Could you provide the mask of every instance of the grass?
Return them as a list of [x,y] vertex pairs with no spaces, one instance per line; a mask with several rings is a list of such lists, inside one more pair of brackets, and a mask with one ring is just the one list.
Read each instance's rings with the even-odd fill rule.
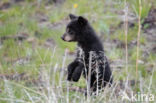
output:
[[[135,62],[137,57],[136,50],[136,45],[128,46],[133,42],[137,41],[137,37],[138,25],[136,21],[134,28],[128,28],[127,36],[128,52],[127,51],[128,57],[128,69],[126,72],[125,57],[125,48],[119,47],[114,46],[113,40],[116,40],[125,45],[125,39],[124,28],[119,28],[121,14],[117,12],[121,12],[124,8],[124,4],[125,0],[113,1],[102,0],[100,1],[90,0],[90,2],[83,0],[67,0],[64,4],[60,5],[50,4],[46,4],[47,1],[41,1],[40,6],[36,0],[30,1],[28,0],[20,3],[12,4],[10,8],[0,11],[0,37],[8,36],[13,37],[24,33],[28,35],[27,39],[23,41],[14,40],[13,38],[2,41],[0,41],[0,103],[15,103],[13,102],[22,103],[20,102],[28,103],[37,103],[54,102],[59,103],[63,102],[70,103],[82,103],[86,102],[90,103],[113,102],[119,103],[125,101],[121,101],[121,96],[124,92],[128,94],[131,92],[138,93],[138,92],[156,95],[155,88],[156,83],[155,81],[156,73],[154,69],[155,65],[156,55],[153,53],[149,53],[149,55],[145,57],[144,54],[145,50],[140,47],[139,51],[138,66],[138,82],[134,85],[128,85],[126,84],[132,80],[136,80],[135,73],[136,73],[135,69]],[[69,63],[74,59],[71,54],[75,51],[76,43],[67,43],[61,40],[60,38],[64,31],[67,19],[68,13],[73,13],[77,15],[82,15],[86,17],[90,22],[93,26],[100,37],[106,42],[106,39],[113,46],[105,49],[107,57],[112,61],[116,61],[120,60],[119,63],[122,62],[121,67],[111,64],[113,68],[114,86],[110,88],[106,87],[104,92],[103,92],[96,97],[93,96],[86,98],[83,93],[80,93],[76,88],[86,88],[86,82],[84,78],[81,78],[79,82],[75,83],[67,82],[66,79],[66,68]],[[152,5],[151,2],[156,2],[151,0],[152,1],[141,0],[142,9],[141,18],[141,22],[146,18]],[[130,12],[135,13],[136,18],[138,18],[138,1],[132,0],[126,0],[129,6]],[[142,34],[140,37],[140,45],[143,46],[147,44],[148,42]],[[41,14],[40,17],[47,17],[43,24],[39,19],[37,14]],[[2,3],[11,1],[6,0],[5,1],[1,1]],[[110,31],[113,28],[115,28],[115,32]],[[50,46],[46,43],[50,41]],[[73,6],[77,3],[77,7]],[[143,31],[139,33],[143,34]],[[23,73],[25,75],[19,75]],[[106,45],[104,42],[104,46]]]

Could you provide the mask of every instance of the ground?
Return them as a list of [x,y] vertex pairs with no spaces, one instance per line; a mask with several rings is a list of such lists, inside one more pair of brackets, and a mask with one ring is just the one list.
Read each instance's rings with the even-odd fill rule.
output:
[[[140,92],[146,94],[152,94],[156,95],[155,89],[156,85],[155,77],[156,78],[155,66],[156,56],[155,51],[156,53],[156,23],[155,25],[156,17],[156,4],[155,0],[145,1],[147,0],[140,0],[142,4],[141,22],[142,26],[140,36],[140,40],[138,66],[138,72],[136,73],[137,42],[138,26],[139,4],[137,0],[127,0],[127,4],[122,0],[111,1],[105,0],[98,1],[92,0],[89,2],[86,0],[67,0],[60,4],[51,4],[47,3],[48,0],[43,1],[41,0],[35,1],[37,0],[1,0],[0,3],[0,103],[21,102],[40,102],[55,101],[60,102],[64,101],[69,102],[98,102],[102,101],[111,102],[116,101],[121,103],[121,94],[125,93],[129,95],[133,92],[136,93]],[[98,35],[102,39],[107,57],[108,57],[111,64],[110,65],[112,69],[114,77],[114,88],[106,88],[102,95],[98,96],[97,98],[91,97],[86,99],[82,92],[86,85],[86,81],[82,78],[78,83],[72,83],[66,82],[66,66],[72,61],[74,57],[75,43],[67,43],[59,39],[65,30],[65,25],[69,22],[68,15],[70,13],[81,15],[87,17],[95,29]],[[127,17],[128,23],[128,29],[125,28],[125,14],[128,13]],[[127,30],[127,44],[128,50],[126,51],[126,32]],[[126,53],[128,58],[126,63]]]

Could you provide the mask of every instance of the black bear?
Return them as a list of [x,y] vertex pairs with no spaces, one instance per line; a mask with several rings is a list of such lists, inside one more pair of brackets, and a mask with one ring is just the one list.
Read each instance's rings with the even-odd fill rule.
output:
[[107,59],[105,55],[104,56],[104,51],[103,46],[100,40],[97,36],[95,32],[89,23],[87,19],[81,16],[76,16],[72,14],[69,14],[69,16],[71,20],[67,26],[66,29],[66,31],[61,38],[65,41],[70,42],[76,42],[78,43],[78,47],[82,49],[80,49],[78,50],[76,59],[68,66],[68,75],[67,79],[70,81],[78,81],[80,77],[82,72],[83,72],[84,77],[86,78],[89,85],[90,91],[92,91],[94,92],[106,86],[106,84],[107,84],[111,85],[113,80],[112,77],[112,73]]

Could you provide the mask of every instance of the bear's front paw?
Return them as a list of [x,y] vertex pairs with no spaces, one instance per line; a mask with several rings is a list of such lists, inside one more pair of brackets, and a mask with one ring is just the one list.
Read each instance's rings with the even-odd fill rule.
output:
[[67,79],[68,81],[72,81],[71,76],[68,75]]
[[81,76],[75,75],[77,76],[72,76],[72,81],[77,82],[78,82],[78,81],[80,77]]

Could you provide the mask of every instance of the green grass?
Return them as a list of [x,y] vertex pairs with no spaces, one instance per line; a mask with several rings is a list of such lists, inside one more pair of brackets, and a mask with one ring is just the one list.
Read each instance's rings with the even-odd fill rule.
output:
[[[124,10],[124,0],[116,1],[111,1],[103,0],[99,1],[91,0],[89,2],[86,0],[67,0],[64,4],[56,6],[55,4],[46,4],[46,1],[41,1],[41,5],[39,6],[37,0],[28,0],[20,3],[14,4],[9,8],[5,10],[0,10],[0,37],[7,36],[12,37],[24,33],[28,34],[28,39],[21,42],[16,41],[12,38],[4,41],[0,45],[0,75],[12,75],[16,74],[25,73],[26,75],[26,79],[22,79],[18,81],[10,79],[7,80],[3,78],[0,78],[0,103],[21,102],[36,102],[34,103],[45,102],[55,100],[59,102],[68,102],[75,103],[80,102],[97,103],[105,101],[108,102],[121,101],[121,97],[116,97],[116,93],[112,91],[117,88],[106,88],[105,92],[95,98],[94,96],[88,99],[81,93],[70,90],[68,90],[70,84],[70,87],[75,87],[86,88],[86,82],[84,78],[81,78],[79,82],[75,83],[71,83],[66,81],[66,71],[62,75],[61,69],[66,69],[67,65],[74,59],[68,55],[64,63],[65,52],[67,48],[69,52],[74,52],[76,47],[76,43],[69,43],[65,42],[60,39],[65,30],[65,25],[69,12],[78,15],[82,15],[88,19],[95,29],[98,35],[100,34],[101,38],[105,40],[109,38],[111,44],[113,40],[117,40],[121,43],[125,44],[125,38],[124,29],[119,27],[120,22],[119,17],[122,16],[116,12]],[[138,65],[138,78],[144,80],[136,84],[136,86],[129,87],[132,91],[136,92],[141,91],[144,93],[150,93],[155,94],[155,87],[156,83],[154,78],[156,77],[156,73],[154,69],[155,65],[156,56],[154,53],[150,53],[148,57],[144,57],[144,51],[140,47],[139,56],[139,60],[145,61],[144,63]],[[125,64],[119,70],[115,68],[113,71],[114,79],[114,83],[118,84],[120,80],[124,81],[123,85],[126,85],[127,80],[136,80],[136,72],[135,68],[136,58],[136,45],[131,46],[133,47],[128,47],[128,70],[127,72]],[[123,60],[121,61],[125,62],[125,49],[121,48],[113,47],[110,51],[106,51],[107,57],[112,61]],[[148,14],[151,7],[151,2],[156,2],[151,0],[151,1],[142,0],[142,13],[141,17],[142,21],[146,18]],[[137,35],[138,27],[136,22],[134,28],[128,28],[128,44],[129,44],[137,40]],[[138,1],[133,0],[127,0],[130,6],[130,12],[135,13],[137,18],[139,6]],[[42,27],[39,25],[44,25],[38,20],[37,13],[48,18],[46,22],[50,24],[51,26],[46,25]],[[144,45],[148,42],[145,37],[141,35],[140,41],[140,45]],[[46,40],[50,39],[55,43],[50,47],[46,46]],[[153,67],[153,71],[149,73],[147,70],[149,67]],[[112,28],[116,28],[115,32],[111,33]],[[77,8],[74,8],[74,4],[78,4]],[[9,0],[5,0],[4,2],[9,2]],[[58,28],[54,25],[60,25]]]

